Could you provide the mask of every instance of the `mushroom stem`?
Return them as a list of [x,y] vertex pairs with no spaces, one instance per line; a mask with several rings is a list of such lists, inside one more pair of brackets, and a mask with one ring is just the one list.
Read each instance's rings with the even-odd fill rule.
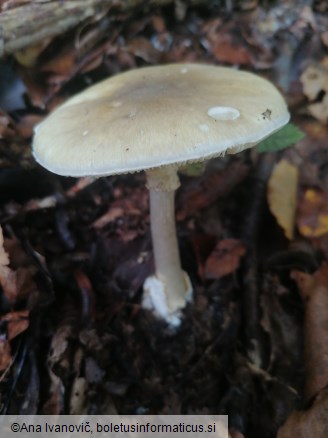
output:
[[[159,169],[147,171],[147,183],[150,195],[150,213],[151,229],[155,266],[155,276],[163,285],[166,304],[168,314],[172,314],[185,306],[188,296],[191,292],[191,288],[190,281],[186,273],[182,271],[176,232],[174,203],[175,191],[180,185],[176,167],[170,166],[166,166]],[[154,309],[163,316],[163,311],[156,308],[157,296],[152,299]],[[156,294],[156,290],[150,291],[146,284],[146,279],[145,287],[149,295]]]
[[157,278],[165,283],[166,287],[168,306],[172,311],[185,306],[185,291],[186,287],[184,277],[182,271],[177,239],[175,222],[174,217],[174,199],[175,191],[166,192],[162,192],[154,190],[150,190],[150,207],[151,229],[153,248],[155,263],[155,270]]

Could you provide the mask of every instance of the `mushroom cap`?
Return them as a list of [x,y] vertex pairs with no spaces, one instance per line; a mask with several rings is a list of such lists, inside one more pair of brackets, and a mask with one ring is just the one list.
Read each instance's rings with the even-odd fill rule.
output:
[[289,114],[283,97],[271,83],[256,75],[231,68],[197,64],[170,64],[165,66],[146,67],[119,74],[94,85],[65,102],[36,127],[33,145],[34,158],[43,166],[54,173],[67,176],[107,175],[139,171],[166,165],[182,166],[189,162],[201,161],[228,153],[235,153],[255,145],[288,122]]

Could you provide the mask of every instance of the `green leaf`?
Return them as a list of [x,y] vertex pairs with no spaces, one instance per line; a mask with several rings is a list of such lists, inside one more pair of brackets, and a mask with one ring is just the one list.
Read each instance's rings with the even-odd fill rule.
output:
[[281,129],[273,134],[269,137],[264,140],[257,145],[257,150],[262,153],[263,152],[272,152],[284,149],[293,144],[304,138],[305,136],[304,132],[302,131],[296,126],[290,123]]

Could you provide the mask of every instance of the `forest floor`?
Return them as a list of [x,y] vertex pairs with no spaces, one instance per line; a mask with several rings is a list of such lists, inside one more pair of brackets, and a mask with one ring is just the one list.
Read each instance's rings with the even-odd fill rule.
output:
[[[181,0],[163,7],[137,8],[129,11],[109,10],[63,33],[6,56],[0,62],[0,222],[4,238],[0,237],[0,406],[2,414],[228,414],[231,438],[328,437],[328,99],[328,9],[326,1],[325,0],[210,2],[188,7]],[[178,232],[183,267],[190,275],[194,288],[194,298],[184,311],[181,327],[174,330],[141,307],[142,284],[153,270],[147,191],[143,173],[102,178],[63,178],[50,173],[38,166],[30,153],[33,129],[48,113],[73,94],[106,77],[133,68],[174,62],[197,62],[238,67],[266,77],[278,87],[288,102],[292,120],[305,134],[305,138],[283,152],[259,154],[256,149],[211,161],[201,176],[182,175],[176,201]],[[0,1],[1,14],[25,1]]]

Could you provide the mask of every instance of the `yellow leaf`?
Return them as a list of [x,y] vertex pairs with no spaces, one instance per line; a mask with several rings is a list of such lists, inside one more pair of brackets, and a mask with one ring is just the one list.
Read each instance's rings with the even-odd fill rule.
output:
[[18,63],[25,67],[32,67],[36,65],[37,61],[38,58],[41,53],[49,43],[52,40],[48,38],[44,38],[43,41],[33,45],[31,45],[15,52],[14,55],[15,58]]
[[327,193],[319,189],[307,189],[304,194],[299,207],[298,219],[297,220],[299,232],[304,236],[310,238],[320,237],[328,232],[328,205],[327,207],[328,198]]
[[282,159],[275,167],[268,182],[268,195],[267,193],[269,207],[271,212],[275,217],[278,223],[282,228],[286,237],[291,240],[294,235],[294,228],[298,180],[298,171],[297,167],[293,165],[286,160]]

